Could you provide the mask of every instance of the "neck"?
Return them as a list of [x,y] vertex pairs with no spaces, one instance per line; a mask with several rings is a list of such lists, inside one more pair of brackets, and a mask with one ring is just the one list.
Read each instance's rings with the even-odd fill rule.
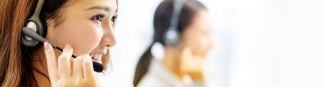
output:
[[167,46],[165,46],[165,57],[162,62],[164,65],[174,73],[182,80],[182,81],[184,85],[183,78],[185,74],[181,69],[180,64],[180,57],[181,51],[175,47]]

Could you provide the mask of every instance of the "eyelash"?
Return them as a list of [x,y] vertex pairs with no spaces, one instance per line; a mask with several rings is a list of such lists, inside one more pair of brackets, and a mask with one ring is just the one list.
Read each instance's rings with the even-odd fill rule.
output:
[[[97,14],[99,15],[96,15],[93,17],[91,19],[99,21],[103,21],[101,20],[106,16],[102,14]],[[113,16],[111,19],[112,23],[113,22],[117,19],[117,16]],[[99,18],[99,19],[98,20],[98,18]]]
[[112,23],[113,22],[117,19],[117,16],[113,16],[111,19]]
[[97,14],[99,15],[96,15],[90,19],[96,20],[101,22],[102,20],[105,16],[106,15],[101,14]]

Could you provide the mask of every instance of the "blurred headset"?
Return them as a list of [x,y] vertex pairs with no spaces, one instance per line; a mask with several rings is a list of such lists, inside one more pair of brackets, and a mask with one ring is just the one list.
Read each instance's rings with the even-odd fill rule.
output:
[[[43,42],[47,42],[52,45],[52,47],[61,51],[63,51],[63,49],[57,46],[57,45],[50,41],[46,39],[45,39],[47,32],[47,25],[45,19],[40,16],[41,9],[44,3],[44,0],[38,0],[37,5],[32,16],[28,19],[26,23],[26,27],[25,28],[24,26],[22,30],[24,34],[22,38],[22,42],[25,46],[30,47],[36,47],[42,44],[39,42],[45,43]],[[98,72],[102,72],[104,68],[102,64],[95,62],[93,62],[93,67],[94,71]],[[73,54],[72,57],[76,58],[75,54],[74,56]]]
[[173,45],[171,46],[179,44],[179,40],[181,35],[180,31],[176,28],[178,28],[177,25],[178,27],[179,18],[180,14],[185,3],[184,4],[184,0],[174,0],[174,4],[172,13],[170,25],[168,29],[164,32],[163,40],[166,45]]

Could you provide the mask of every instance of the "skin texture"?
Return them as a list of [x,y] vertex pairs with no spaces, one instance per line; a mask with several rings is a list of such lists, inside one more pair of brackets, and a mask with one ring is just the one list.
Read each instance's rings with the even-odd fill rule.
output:
[[[115,37],[113,31],[114,29],[112,24],[111,18],[116,15],[117,6],[116,1],[117,0],[81,0],[74,3],[65,9],[64,12],[63,16],[64,22],[62,23],[58,26],[51,26],[51,24],[49,24],[48,30],[46,38],[47,39],[56,43],[59,47],[63,47],[67,44],[71,44],[71,45],[74,49],[74,50],[73,54],[78,55],[84,54],[85,53],[89,54],[90,53],[102,51],[106,51],[110,48],[114,46],[116,43]],[[91,18],[99,14],[103,14],[106,16],[100,21]],[[109,8],[108,12],[103,9],[88,9],[95,6],[104,6]],[[62,52],[58,50],[55,50],[55,55],[57,56],[61,55]]]
[[165,46],[165,57],[163,61],[162,61],[164,65],[165,65],[172,71],[181,79],[183,79],[184,75],[189,75],[192,79],[193,80],[204,80],[205,76],[204,75],[204,58],[208,50],[213,46],[213,42],[211,38],[211,22],[207,10],[201,10],[194,16],[193,21],[185,30],[182,34],[181,41],[183,45],[183,48],[179,49],[181,48],[174,46]]
[[[117,15],[117,5],[116,0],[71,0],[66,3],[71,3],[66,6],[61,17],[62,21],[59,25],[55,26],[56,20],[47,20],[48,26],[47,36],[45,38],[53,42],[62,48],[65,47],[63,52],[56,49],[49,48],[44,43],[45,52],[47,60],[42,61],[42,63],[38,65],[41,72],[48,73],[50,78],[50,82],[43,76],[36,73],[35,76],[38,85],[42,87],[47,87],[51,85],[55,87],[58,86],[77,86],[94,87],[98,86],[97,80],[98,74],[92,70],[91,56],[87,55],[91,53],[102,52],[107,52],[107,50],[115,45],[116,43],[115,37],[113,32],[114,30],[114,21],[113,17]],[[72,54],[79,56],[75,59],[71,57]],[[86,71],[91,71],[87,75]],[[103,18],[102,15],[106,15]],[[84,84],[87,82],[89,84]]]
[[193,55],[196,55],[201,57],[205,57],[205,55],[209,49],[213,46],[213,43],[211,37],[212,24],[211,23],[207,10],[202,10],[195,15],[193,21],[185,30],[182,35],[181,41],[182,41],[184,45],[189,47],[192,51]]

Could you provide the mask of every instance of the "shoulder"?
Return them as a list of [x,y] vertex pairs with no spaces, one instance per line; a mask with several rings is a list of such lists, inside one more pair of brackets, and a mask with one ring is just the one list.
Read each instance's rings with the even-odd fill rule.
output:
[[147,73],[142,79],[139,83],[137,87],[183,87],[182,84],[178,78],[162,64],[158,61],[154,60],[152,60],[151,65],[150,63],[149,69]]
[[147,74],[146,76],[145,74],[145,78],[144,76],[141,81],[139,83],[137,87],[171,87],[171,85],[167,82],[163,80],[164,79],[157,77],[159,76],[151,75]]

